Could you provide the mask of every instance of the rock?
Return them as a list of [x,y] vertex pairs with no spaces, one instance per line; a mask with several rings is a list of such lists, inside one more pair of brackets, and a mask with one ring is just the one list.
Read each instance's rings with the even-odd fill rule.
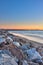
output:
[[27,42],[23,39],[19,39],[20,42],[25,43]]
[[5,54],[9,54],[7,55],[12,56],[11,52],[7,49],[4,49],[3,52]]
[[30,65],[40,65],[38,63],[30,62],[27,63]]
[[20,49],[24,50],[22,51],[28,50],[27,46],[23,45],[24,46],[20,46]]
[[[16,61],[15,62],[15,58],[10,56],[11,55],[6,54],[6,51],[4,50],[0,50],[0,65],[18,65]],[[17,60],[17,59],[16,58],[16,60]]]
[[30,48],[30,44],[24,44],[21,46],[19,47],[24,51],[29,49]]
[[24,55],[22,51],[22,50],[19,49],[16,45],[12,44],[10,44],[9,47],[8,47],[10,52],[11,52],[13,56],[16,56],[19,60],[23,60],[24,59]]
[[12,43],[18,47],[20,46],[19,42],[15,42],[15,41]]
[[42,47],[38,47],[37,50],[40,54],[42,57],[43,55],[43,48]]
[[0,38],[0,44],[6,41],[5,40],[5,39],[1,37]]
[[9,37],[4,38],[6,39],[6,43],[12,43],[14,41]]
[[12,58],[11,60],[11,64],[14,65],[18,65],[16,61]]
[[0,65],[3,63],[3,59],[4,58],[0,57]]
[[29,59],[33,61],[34,59],[37,63],[42,62],[41,58],[42,59],[41,55],[37,52],[35,48],[31,48],[31,49],[25,51],[25,53],[27,53]]
[[15,55],[14,59],[18,64],[18,60],[19,61],[17,57]]
[[27,61],[25,59],[23,62],[23,65],[28,65]]
[[[8,55],[3,53],[5,52],[2,50],[0,50],[0,63],[1,65],[5,65],[5,63],[9,61],[10,59],[11,61],[11,57]],[[7,65],[7,64],[6,63],[6,65]],[[10,65],[10,64],[9,63],[9,65]]]
[[[11,36],[7,34],[5,35],[4,33],[5,37],[0,36],[0,65],[43,65],[43,47],[39,47],[37,45],[35,46],[35,43],[33,44],[33,42],[31,43],[26,42],[26,40],[22,38],[21,39],[15,36],[12,36],[12,35]],[[16,41],[14,39],[13,37],[15,37]],[[36,50],[36,48],[38,49]],[[19,42],[20,42],[20,43]],[[22,43],[22,44],[21,44]],[[37,47],[38,47],[38,48]]]
[[13,42],[12,38],[8,36],[7,39],[8,39]]

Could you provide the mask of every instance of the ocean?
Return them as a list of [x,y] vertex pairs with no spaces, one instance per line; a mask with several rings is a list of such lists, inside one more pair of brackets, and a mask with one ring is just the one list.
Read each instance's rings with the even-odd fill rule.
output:
[[42,43],[43,45],[43,31],[41,31],[37,30],[39,31],[34,30],[36,31],[30,30],[32,31],[29,30],[27,31],[9,31],[11,34],[23,37],[29,40],[36,41],[34,42]]
[[30,31],[11,31],[9,32],[20,34],[27,36],[38,37],[42,38],[43,40],[43,31],[38,31],[40,30],[36,31],[37,30],[34,31],[30,30],[32,31],[28,30]]

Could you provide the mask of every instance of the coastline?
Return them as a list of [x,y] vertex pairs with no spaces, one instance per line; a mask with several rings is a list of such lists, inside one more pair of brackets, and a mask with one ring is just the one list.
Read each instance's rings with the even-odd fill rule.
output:
[[30,36],[29,37],[27,36],[23,36],[25,35],[15,33],[9,32],[11,34],[14,36],[15,36],[16,40],[18,39],[19,40],[20,39],[27,43],[31,43],[34,47],[38,47],[43,46],[43,40],[40,40],[40,38],[38,39],[39,38],[34,38]]
[[16,33],[9,32],[10,34],[23,38],[33,41],[39,43],[43,44],[43,39],[36,37],[28,35],[28,36]]
[[[43,65],[43,53],[42,53],[43,52],[43,44],[33,40],[30,40],[31,38],[30,39],[27,36],[21,35],[22,34],[10,33],[10,32],[5,32],[5,31],[4,32],[2,31],[2,33],[0,35],[4,35],[4,39],[5,39],[4,44],[2,39],[2,43],[0,42],[1,44],[0,44],[0,50],[2,50],[3,51],[3,53],[0,51],[2,54],[3,55],[3,53],[4,53],[4,58],[5,58],[5,54],[7,54],[6,58],[8,56],[10,56],[10,58],[12,58],[14,60],[11,62],[11,59],[10,59],[10,63],[12,63],[12,62],[15,61],[16,63],[15,64],[17,63],[17,65],[21,65],[22,64],[23,65],[22,63],[25,63],[24,61],[26,61],[26,65],[28,64],[28,65],[31,65],[32,64],[32,65],[40,65],[39,62],[37,62],[35,63],[34,61],[32,61],[32,57],[31,57],[31,60],[29,59],[27,54],[30,53],[30,56],[32,56],[31,54],[33,53],[33,57],[34,57],[33,59],[36,61],[37,61],[37,59],[35,60],[35,57],[37,58],[40,57],[40,59],[39,59],[41,64]],[[17,62],[14,59],[16,57],[18,60],[19,61],[19,64],[18,64],[18,62]],[[27,51],[30,51],[30,52],[27,52]],[[35,57],[34,57],[34,54],[35,54]],[[3,36],[2,37],[1,39],[3,38]],[[8,64],[9,62],[7,61]],[[4,51],[5,49],[6,51]],[[8,53],[6,53],[8,51]],[[26,54],[25,51],[26,51]],[[14,65],[14,62],[13,65]],[[40,51],[40,50],[42,50]],[[33,52],[33,51],[35,51]],[[36,52],[34,53],[34,52]],[[3,58],[3,56],[2,57]],[[37,57],[37,56],[39,56]],[[8,60],[6,59],[6,60]],[[5,53],[4,52],[5,52]],[[31,53],[32,52],[32,53]],[[11,53],[11,54],[10,53]],[[9,54],[10,54],[10,55]],[[9,58],[8,59],[9,59]],[[41,60],[40,59],[41,59]],[[24,65],[25,65],[25,64]]]

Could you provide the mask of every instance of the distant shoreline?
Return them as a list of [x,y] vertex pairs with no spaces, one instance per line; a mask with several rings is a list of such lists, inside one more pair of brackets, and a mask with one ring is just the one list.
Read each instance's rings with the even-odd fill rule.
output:
[[43,30],[35,29],[0,29],[0,30],[11,31],[43,31]]

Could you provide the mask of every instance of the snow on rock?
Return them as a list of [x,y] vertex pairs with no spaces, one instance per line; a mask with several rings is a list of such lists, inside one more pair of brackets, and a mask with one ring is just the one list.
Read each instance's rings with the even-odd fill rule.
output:
[[7,54],[2,54],[2,57],[7,58],[12,58]]
[[20,46],[19,42],[15,42],[15,41],[12,43],[18,47]]

